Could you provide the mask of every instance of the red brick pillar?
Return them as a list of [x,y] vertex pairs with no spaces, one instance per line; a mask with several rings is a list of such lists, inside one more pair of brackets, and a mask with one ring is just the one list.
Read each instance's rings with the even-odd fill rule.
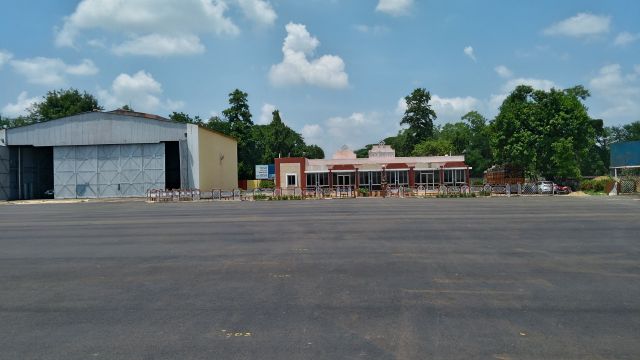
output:
[[470,178],[469,174],[470,175],[469,167],[466,167],[465,172],[465,176],[467,181],[466,181],[468,186],[471,186]]
[[412,188],[415,186],[415,174],[414,167],[410,167],[409,170],[408,174],[409,178],[408,180],[409,184],[409,187]]

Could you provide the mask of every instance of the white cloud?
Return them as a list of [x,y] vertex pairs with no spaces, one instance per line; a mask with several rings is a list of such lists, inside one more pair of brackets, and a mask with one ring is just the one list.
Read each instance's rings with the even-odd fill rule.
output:
[[35,58],[20,60],[13,60],[10,62],[15,71],[20,74],[24,75],[29,83],[50,86],[58,86],[63,85],[67,82],[65,75],[88,76],[97,74],[99,70],[91,60],[83,58],[82,62],[76,65],[69,65],[60,59],[54,58],[37,57]]
[[474,62],[477,61],[474,51],[473,47],[472,46],[468,46],[464,48],[464,54],[474,61]]
[[[227,14],[230,6],[235,6],[250,20],[262,25],[272,25],[278,17],[269,1],[263,0],[99,0],[82,0],[71,15],[65,17],[63,24],[57,31],[55,41],[57,46],[75,47],[80,36],[89,30],[99,30],[127,37],[125,42],[112,46],[114,52],[121,54],[133,54],[155,56],[186,54],[196,54],[204,51],[204,47],[201,43],[200,36],[206,34],[213,34],[219,36],[236,36],[241,30]],[[136,49],[136,45],[142,45],[142,49]]]
[[238,3],[245,16],[259,24],[266,25],[272,25],[275,21],[277,19],[277,15],[271,5],[268,1],[260,0],[237,0]]
[[376,7],[376,11],[382,12],[394,16],[398,16],[405,15],[409,14],[411,7],[413,6],[414,0],[379,0],[379,1]]
[[118,108],[126,104],[130,104],[135,111],[148,112],[153,113],[162,110],[174,111],[184,106],[184,102],[167,99],[163,101],[161,98],[163,92],[162,85],[154,79],[152,75],[142,70],[132,75],[122,73],[115,78],[109,90],[98,89],[98,97],[107,109],[111,109]]
[[400,115],[404,115],[404,114],[407,109],[407,105],[406,101],[404,97],[403,97],[398,100],[397,105],[395,111],[396,114]]
[[488,113],[490,116],[497,113],[497,111],[509,94],[519,85],[527,85],[537,90],[543,90],[547,91],[552,88],[556,88],[560,87],[554,82],[546,79],[526,78],[515,78],[507,81],[501,88],[502,93],[498,94],[491,94],[487,104],[488,108]]
[[500,65],[494,68],[495,71],[500,77],[505,78],[509,78],[513,76],[513,72],[510,69],[503,65]]
[[371,34],[376,35],[385,33],[389,32],[389,28],[385,26],[379,25],[372,25],[372,26],[361,24],[357,24],[359,25],[354,25],[354,27],[357,31],[362,33],[365,34]]
[[432,107],[435,111],[439,119],[446,121],[457,121],[465,114],[473,110],[478,110],[482,103],[478,99],[469,96],[465,97],[458,97],[444,98],[437,95],[433,95],[431,101]]
[[628,32],[620,32],[616,37],[614,41],[614,45],[617,46],[625,46],[630,44],[640,39],[640,33],[633,34]]
[[331,55],[325,55],[315,59],[308,59],[309,56],[313,56],[315,50],[320,44],[319,40],[311,35],[307,30],[305,25],[290,23],[286,25],[287,34],[282,49],[284,57],[282,62],[271,67],[269,74],[269,78],[272,84],[276,86],[295,85],[305,84],[322,87],[333,88],[344,88],[348,86],[348,76],[345,70],[345,65],[343,60],[339,56]]
[[13,57],[13,54],[9,52],[4,50],[0,50],[0,69],[2,68],[4,64],[9,62]]
[[199,37],[190,34],[179,36],[168,36],[157,34],[152,34],[144,36],[140,36],[124,42],[114,47],[113,52],[118,55],[139,55],[156,56],[179,55],[189,55],[203,53],[206,49],[200,42]]
[[527,78],[516,78],[510,80],[502,86],[502,90],[506,93],[513,91],[517,86],[522,85],[526,85],[530,86],[535,89],[548,91],[552,88],[558,88],[558,85],[553,82],[553,81],[545,79]]
[[34,104],[40,100],[36,97],[28,97],[27,91],[22,91],[18,96],[16,103],[9,103],[2,108],[1,115],[9,117],[16,117],[28,114],[28,109]]
[[259,119],[258,124],[262,125],[266,125],[272,122],[273,116],[272,114],[276,109],[275,105],[274,105],[266,103],[262,105],[261,112]]
[[317,124],[305,124],[301,131],[301,134],[305,140],[306,143],[311,144],[315,144],[323,142],[322,136],[324,132],[323,128]]
[[345,145],[352,149],[358,149],[369,143],[374,143],[390,136],[396,135],[400,128],[397,117],[391,114],[383,114],[376,112],[355,112],[347,116],[339,116],[331,117],[321,123],[307,124],[302,128],[301,133],[307,143],[320,145],[329,157],[342,146]]
[[543,31],[545,35],[557,35],[575,37],[589,37],[604,34],[609,32],[611,17],[609,16],[595,15],[587,13],[579,13],[577,15],[561,21],[552,25]]
[[349,117],[342,117],[338,116],[329,118],[325,123],[325,127],[328,137],[325,137],[325,143],[327,147],[334,150],[345,144],[352,149],[365,145],[363,142],[374,142],[379,141],[380,133],[383,127],[381,123],[380,115],[376,113],[371,113],[367,114],[358,112],[354,112]]
[[[461,117],[470,111],[475,110],[480,110],[483,105],[481,101],[471,96],[463,97],[442,97],[434,93],[431,98],[430,104],[438,117],[439,120],[448,121],[456,121]],[[405,98],[400,98],[397,103],[395,113],[398,115],[404,115],[407,108]]]
[[590,80],[589,84],[594,94],[594,98],[603,100],[605,110],[598,112],[598,117],[602,117],[606,120],[624,120],[628,121],[640,118],[640,69],[636,66],[633,73],[623,74],[622,67],[618,64],[612,64],[601,67],[597,75]]
[[104,49],[108,47],[107,46],[104,39],[92,39],[87,41],[87,45],[91,46],[91,47]]
[[504,93],[500,94],[492,94],[490,97],[489,102],[489,106],[491,114],[495,114],[506,98],[507,98],[508,94]]

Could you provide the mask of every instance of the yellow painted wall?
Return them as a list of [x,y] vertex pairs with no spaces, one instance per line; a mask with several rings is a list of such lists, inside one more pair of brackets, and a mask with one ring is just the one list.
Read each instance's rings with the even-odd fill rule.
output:
[[238,187],[237,166],[238,166],[237,151],[237,141],[231,138],[202,128],[198,128],[198,135],[199,161],[199,187],[201,190],[218,189],[234,189]]
[[247,190],[251,190],[259,188],[261,180],[248,180],[247,183]]

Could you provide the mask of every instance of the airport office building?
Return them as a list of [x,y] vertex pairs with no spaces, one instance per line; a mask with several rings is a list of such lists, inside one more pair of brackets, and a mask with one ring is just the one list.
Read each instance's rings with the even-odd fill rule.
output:
[[21,127],[0,130],[0,200],[54,198],[59,199],[82,198],[142,197],[151,189],[186,189],[190,188],[209,189],[217,188],[232,189],[237,187],[237,143],[235,139],[192,124],[179,123],[159,116],[135,112],[118,110],[111,112],[91,112]]
[[383,173],[390,188],[408,187],[412,188],[423,187],[430,190],[443,186],[456,186],[469,185],[469,173],[470,167],[465,164],[464,156],[395,157],[395,152],[390,146],[382,143],[372,147],[367,158],[357,158],[354,152],[345,148],[339,151],[330,159],[280,158],[276,159],[276,186],[283,188],[333,188],[340,187],[363,188],[372,191],[382,190]]

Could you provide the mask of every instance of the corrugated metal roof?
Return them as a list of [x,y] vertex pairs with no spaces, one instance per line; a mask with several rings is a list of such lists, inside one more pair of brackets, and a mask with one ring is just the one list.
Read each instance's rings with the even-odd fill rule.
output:
[[185,139],[187,124],[175,122],[161,117],[154,118],[102,112],[89,112],[45,122],[38,123],[6,130],[7,145],[59,146],[82,145],[118,144],[137,143],[157,143],[163,141],[177,141]]

